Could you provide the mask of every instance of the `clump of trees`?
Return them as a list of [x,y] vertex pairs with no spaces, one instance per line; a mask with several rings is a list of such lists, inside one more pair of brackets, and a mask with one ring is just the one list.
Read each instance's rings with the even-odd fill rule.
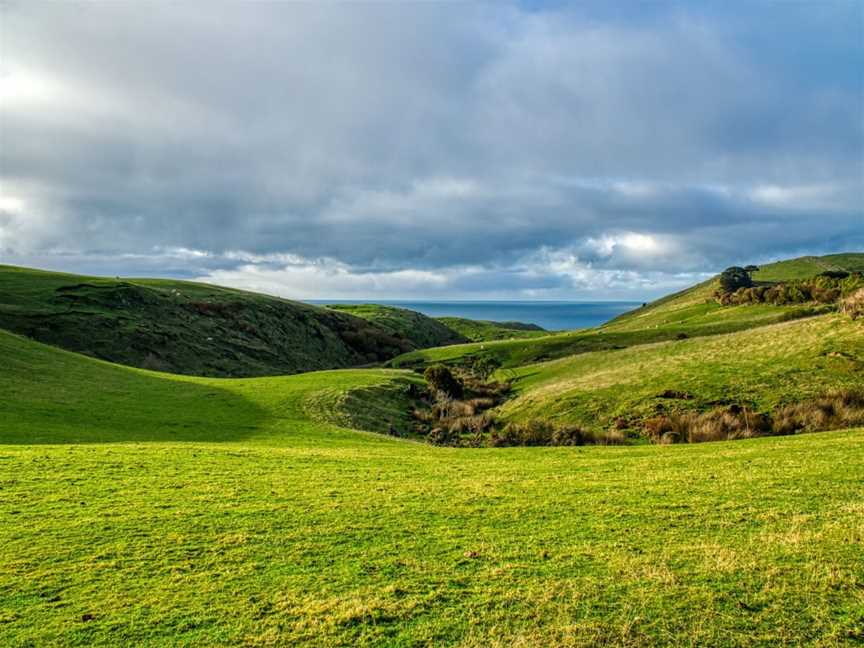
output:
[[[724,270],[720,275],[720,286],[723,291],[727,293],[731,293],[741,288],[747,288],[753,285],[750,274],[746,268],[736,266],[732,266]],[[756,266],[748,266],[748,268],[756,268]]]
[[[730,268],[721,275],[720,288],[715,294],[716,301],[723,305],[734,305],[766,303],[776,305],[790,305],[811,303],[826,304],[835,304],[840,300],[847,297],[864,286],[864,276],[860,273],[852,273],[836,271],[829,271],[808,279],[757,285],[750,281],[749,285],[745,285],[749,277],[744,268]],[[738,269],[747,276],[747,280],[743,279]]]

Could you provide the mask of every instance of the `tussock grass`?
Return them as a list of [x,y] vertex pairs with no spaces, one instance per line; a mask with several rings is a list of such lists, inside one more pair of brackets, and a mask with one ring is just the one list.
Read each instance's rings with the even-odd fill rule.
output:
[[864,318],[864,288],[862,288],[842,300],[840,307],[840,311],[854,320],[861,318]]

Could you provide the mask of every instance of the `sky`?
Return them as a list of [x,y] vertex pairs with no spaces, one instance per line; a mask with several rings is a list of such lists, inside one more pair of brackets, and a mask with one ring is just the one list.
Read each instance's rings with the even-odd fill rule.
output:
[[4,0],[0,5],[0,263],[94,274],[195,279],[302,299],[647,299],[687,286],[727,267],[811,254],[864,250],[864,1],[485,3],[63,2]]

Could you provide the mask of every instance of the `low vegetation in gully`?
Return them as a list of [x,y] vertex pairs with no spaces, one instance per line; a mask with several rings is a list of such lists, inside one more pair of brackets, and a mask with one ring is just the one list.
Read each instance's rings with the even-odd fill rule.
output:
[[364,305],[318,307],[188,282],[80,277],[4,266],[0,279],[0,646],[283,646],[304,645],[613,646],[852,646],[864,641],[864,254],[843,254],[732,268],[705,283],[648,304],[594,329],[552,333],[513,323],[436,320],[402,309]]

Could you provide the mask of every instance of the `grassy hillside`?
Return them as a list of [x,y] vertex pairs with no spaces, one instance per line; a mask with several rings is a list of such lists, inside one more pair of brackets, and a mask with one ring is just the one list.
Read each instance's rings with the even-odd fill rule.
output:
[[254,293],[196,283],[170,280],[95,278],[5,266],[0,266],[0,326],[46,343],[128,365],[194,375],[239,376],[283,374],[379,362],[426,344],[438,344],[458,339],[427,317],[423,324],[440,335],[405,333],[341,312]]
[[[864,325],[841,315],[826,315],[723,335],[636,346],[621,350],[590,353],[515,369],[517,396],[503,407],[503,416],[516,419],[540,418],[576,424],[594,430],[608,429],[617,418],[637,419],[668,411],[705,409],[715,404],[732,402],[749,406],[758,411],[769,411],[782,405],[820,396],[836,388],[864,388]],[[663,395],[670,393],[687,394],[687,399],[671,399]]]
[[417,348],[427,348],[457,344],[473,341],[526,338],[548,335],[540,326],[518,322],[499,322],[452,317],[442,317],[432,318],[415,311],[396,307],[372,304],[329,304],[328,308],[347,313],[367,320],[390,331],[393,335],[409,339]]
[[809,278],[826,271],[864,272],[864,253],[844,253],[823,256],[821,257],[809,256],[767,264],[760,267],[759,271],[753,273],[753,279],[757,281],[768,281],[775,282]]
[[518,322],[501,322],[482,320],[474,320],[457,317],[438,317],[437,320],[452,330],[457,332],[466,339],[474,342],[507,339],[520,339],[538,337],[548,335],[546,331],[537,325]]
[[[539,337],[529,340],[513,340],[420,350],[397,357],[389,363],[395,367],[410,367],[436,362],[460,362],[467,358],[486,355],[493,356],[507,367],[515,367],[591,351],[612,350],[640,344],[733,332],[825,313],[830,308],[813,304],[779,306],[770,304],[752,304],[737,306],[722,306],[712,298],[718,286],[717,278],[712,279],[665,297],[622,315],[595,329]],[[864,254],[850,253],[823,257],[810,257],[771,264],[756,273],[761,281],[774,281],[811,277],[828,269],[854,271],[864,268]]]
[[[611,448],[521,448],[474,450],[439,448],[344,429],[321,420],[340,396],[361,388],[375,394],[382,418],[395,402],[385,388],[411,378],[400,371],[350,370],[274,378],[232,379],[180,377],[115,366],[0,332],[0,493],[0,645],[521,645],[802,645],[847,645],[864,640],[864,515],[864,430],[691,446]],[[829,343],[843,336],[826,317]]]
[[661,311],[650,311],[641,320],[638,315],[632,319],[616,320],[599,328],[541,336],[536,338],[475,343],[425,349],[398,356],[389,362],[390,366],[401,368],[415,367],[435,362],[463,362],[467,359],[482,356],[493,356],[506,368],[518,367],[527,364],[566,357],[592,351],[620,349],[635,345],[674,340],[680,336],[692,337],[721,334],[814,315],[825,312],[825,308],[806,305],[786,307],[769,305],[726,307],[701,302],[680,308],[674,307]]
[[374,323],[377,326],[389,331],[391,335],[409,340],[415,347],[422,348],[455,344],[468,341],[467,337],[438,320],[408,309],[372,304],[330,304],[328,308],[353,315]]

